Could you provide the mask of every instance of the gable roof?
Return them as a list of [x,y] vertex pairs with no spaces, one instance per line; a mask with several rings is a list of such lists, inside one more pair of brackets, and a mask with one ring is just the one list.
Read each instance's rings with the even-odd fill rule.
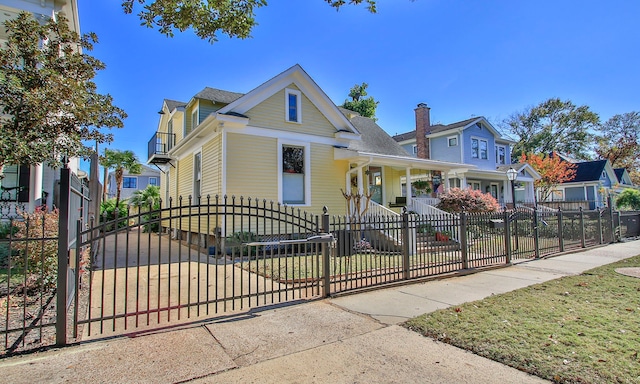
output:
[[170,112],[171,112],[177,108],[182,107],[184,107],[188,104],[184,102],[167,99],[165,99],[164,102]]
[[304,70],[298,63],[245,94],[237,98],[221,108],[217,113],[226,114],[232,112],[244,114],[252,108],[291,84],[295,85],[338,131],[349,132],[357,134],[359,133],[350,121],[326,94]]
[[619,183],[621,183],[623,182],[622,178],[623,180],[624,172],[627,170],[624,168],[615,168],[614,171],[616,175],[616,177]]
[[528,163],[515,163],[511,164],[501,165],[497,167],[496,166],[496,170],[505,174],[511,168],[515,169],[518,172],[526,171],[536,180],[541,178],[541,175]]
[[350,150],[386,155],[397,156],[410,156],[407,152],[380,127],[376,122],[369,118],[357,115],[350,119],[351,122],[361,134],[361,141],[352,140],[349,146]]
[[[441,134],[458,129],[465,129],[477,123],[483,122],[486,127],[491,131],[497,139],[512,142],[512,140],[503,137],[501,133],[494,128],[483,116],[479,116],[445,125],[439,124],[431,125],[430,132],[427,137]],[[395,141],[400,142],[411,140],[415,140],[416,136],[416,130],[411,131],[396,135],[392,137]]]
[[244,95],[243,93],[239,93],[222,90],[209,87],[205,87],[202,91],[198,92],[193,98],[197,98],[209,100],[215,103],[219,103],[228,104],[238,99]]
[[576,173],[574,179],[573,179],[564,183],[595,181],[599,181],[602,174],[608,161],[608,160],[598,160],[592,161],[580,162],[574,163],[576,167],[575,169]]

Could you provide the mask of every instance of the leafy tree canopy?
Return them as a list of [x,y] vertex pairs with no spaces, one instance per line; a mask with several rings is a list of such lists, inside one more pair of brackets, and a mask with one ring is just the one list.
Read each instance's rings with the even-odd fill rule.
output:
[[503,122],[503,126],[514,134],[518,142],[514,147],[512,153],[512,158],[517,159],[523,154],[531,153],[540,154],[549,154],[554,151],[571,155],[577,158],[589,158],[588,151],[591,147],[592,132],[599,126],[599,116],[590,110],[588,106],[576,106],[570,100],[563,101],[558,98],[552,98],[536,106],[514,114]]
[[91,50],[97,39],[95,33],[80,37],[68,27],[67,20],[62,15],[41,25],[31,14],[23,12],[17,18],[4,22],[8,32],[7,42],[0,50],[0,112],[4,116],[0,121],[0,171],[5,164],[36,164],[46,162],[53,166],[60,166],[62,156],[71,157],[87,156],[93,149],[84,145],[82,141],[99,142],[110,142],[113,135],[102,133],[101,128],[122,127],[126,112],[113,105],[111,96],[97,93],[93,79],[97,71],[104,68],[105,64],[85,53]]
[[375,113],[379,102],[372,97],[366,97],[368,84],[363,82],[361,85],[355,84],[350,90],[349,96],[351,100],[346,99],[342,106],[343,108],[357,112],[362,116],[372,118],[375,122]]
[[547,199],[553,189],[560,184],[574,179],[576,173],[575,164],[565,161],[557,156],[550,156],[530,154],[522,154],[519,160],[522,163],[528,163],[541,175],[541,179],[534,181],[534,185],[540,194],[540,199],[543,201]]
[[[223,1],[209,0],[122,0],[122,6],[126,14],[133,13],[136,4],[142,5],[142,9],[138,14],[142,25],[152,28],[157,27],[160,32],[168,36],[174,36],[174,30],[184,31],[192,27],[197,36],[212,43],[217,41],[217,33],[219,32],[232,37],[244,39],[250,36],[251,31],[257,24],[255,17],[255,9],[268,5],[266,0],[227,0]],[[327,4],[337,9],[347,4],[357,4],[365,3],[369,12],[376,13],[376,0],[324,0]]]
[[640,210],[640,191],[634,189],[628,188],[624,189],[616,199],[616,204],[618,208],[625,208],[633,210]]
[[596,153],[603,159],[609,159],[614,168],[626,168],[629,172],[634,184],[640,184],[640,112],[630,112],[613,116],[598,128]]

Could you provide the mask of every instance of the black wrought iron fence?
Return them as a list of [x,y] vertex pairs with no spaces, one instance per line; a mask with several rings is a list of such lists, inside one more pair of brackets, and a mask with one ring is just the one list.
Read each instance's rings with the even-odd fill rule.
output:
[[[182,321],[200,320],[207,316],[287,301],[322,297],[355,290],[475,268],[508,264],[515,260],[546,256],[565,251],[616,241],[620,235],[629,235],[635,218],[606,209],[569,211],[520,207],[511,211],[426,215],[404,213],[398,216],[365,216],[361,218],[311,214],[264,200],[220,197],[187,198],[162,203],[159,209],[145,208],[122,217],[105,218],[86,228],[81,214],[86,195],[72,186],[68,171],[61,182],[62,196],[56,234],[47,235],[48,219],[39,216],[11,222],[0,239],[0,256],[6,255],[0,274],[2,309],[0,334],[4,339],[4,354],[31,346],[64,345],[68,340],[115,334]],[[30,280],[38,290],[33,294],[28,287]],[[49,265],[56,265],[52,273],[46,271]]]

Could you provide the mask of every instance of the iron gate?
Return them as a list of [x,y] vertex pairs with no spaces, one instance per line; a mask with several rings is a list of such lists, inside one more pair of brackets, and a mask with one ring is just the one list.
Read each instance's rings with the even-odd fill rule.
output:
[[327,238],[321,236],[319,217],[264,200],[209,197],[198,203],[190,199],[179,199],[176,205],[170,200],[167,206],[139,210],[124,217],[102,218],[99,223],[92,222],[89,229],[78,230],[77,251],[77,265],[91,265],[81,273],[76,292],[73,320],[75,338],[81,330],[84,339],[207,318],[213,315],[262,306],[317,297],[322,294],[322,254]]

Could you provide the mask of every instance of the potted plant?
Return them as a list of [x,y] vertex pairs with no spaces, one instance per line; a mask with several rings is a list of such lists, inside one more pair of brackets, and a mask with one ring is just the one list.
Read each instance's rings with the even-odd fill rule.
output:
[[430,184],[429,186],[429,181],[425,180],[417,180],[413,182],[412,181],[412,186],[415,190],[421,194],[424,193],[430,193],[431,191]]

